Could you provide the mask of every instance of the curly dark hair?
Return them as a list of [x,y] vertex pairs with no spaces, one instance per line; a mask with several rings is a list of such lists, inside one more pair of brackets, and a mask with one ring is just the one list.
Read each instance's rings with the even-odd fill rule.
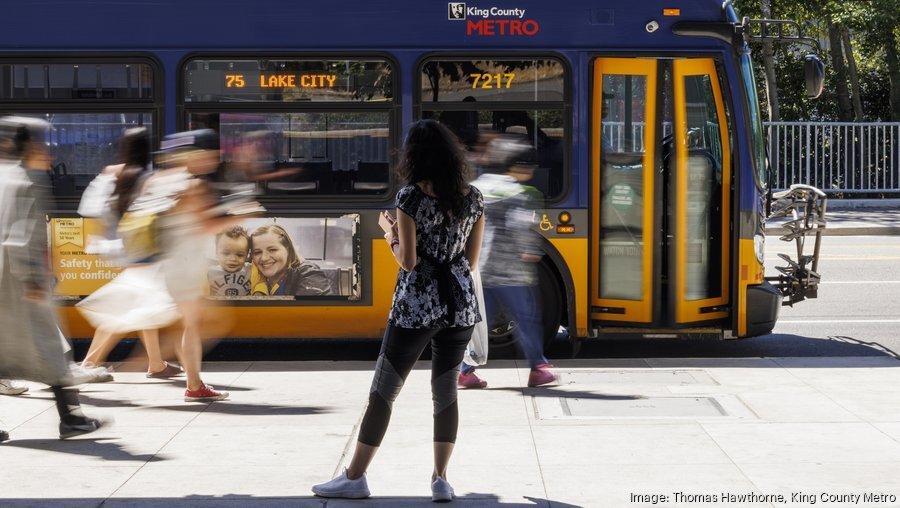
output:
[[469,168],[464,151],[457,137],[445,126],[434,120],[427,119],[415,122],[410,128],[405,140],[397,170],[399,176],[409,184],[420,182],[430,182],[432,192],[436,195],[439,207],[447,218],[460,217],[464,212],[465,192],[468,187]]
[[232,239],[238,239],[242,238],[248,241],[248,249],[249,251],[250,236],[247,230],[241,226],[235,226],[219,232],[215,235],[216,245],[223,236]]

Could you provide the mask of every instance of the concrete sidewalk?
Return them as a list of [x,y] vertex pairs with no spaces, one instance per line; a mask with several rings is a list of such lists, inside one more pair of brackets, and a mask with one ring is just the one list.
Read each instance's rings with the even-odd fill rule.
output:
[[[841,208],[839,204],[832,205],[829,201],[826,216],[827,225],[823,234],[830,236],[894,235],[900,235],[900,207],[887,207],[879,208],[873,207]],[[767,222],[766,232],[767,236],[780,236],[786,234],[787,230],[780,226],[788,219],[780,219]]]
[[[759,506],[808,506],[813,497],[821,507],[900,506],[900,360],[884,357],[707,359],[579,360],[559,361],[560,386],[526,389],[527,369],[512,361],[499,361],[482,370],[490,389],[460,392],[461,428],[449,475],[459,497],[455,505],[516,507]],[[118,366],[115,383],[84,386],[84,400],[90,413],[113,416],[117,424],[92,435],[65,442],[56,439],[57,415],[49,392],[34,384],[24,397],[0,397],[0,426],[10,431],[12,440],[1,445],[0,506],[7,507],[257,507],[430,506],[431,443],[431,405],[428,364],[417,365],[394,408],[393,423],[368,475],[373,497],[365,501],[324,500],[311,496],[310,485],[332,478],[349,459],[372,377],[373,362],[207,363],[205,380],[232,393],[230,401],[207,404],[182,403],[183,381],[148,380],[131,365]],[[872,494],[887,494],[886,502],[872,502]]]

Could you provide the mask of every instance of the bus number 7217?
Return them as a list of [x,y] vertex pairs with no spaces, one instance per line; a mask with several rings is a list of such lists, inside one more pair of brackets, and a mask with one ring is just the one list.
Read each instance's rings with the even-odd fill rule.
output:
[[[515,77],[514,73],[499,74],[477,73],[472,73],[469,77],[473,80],[472,87],[474,89],[479,88],[487,89],[498,88],[504,88],[509,89],[511,84]],[[503,84],[503,78],[506,79],[505,87]]]

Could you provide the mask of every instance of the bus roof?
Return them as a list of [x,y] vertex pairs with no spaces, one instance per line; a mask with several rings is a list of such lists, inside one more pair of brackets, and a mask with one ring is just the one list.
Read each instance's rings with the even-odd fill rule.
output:
[[[671,33],[671,25],[678,21],[724,21],[722,0],[561,0],[468,0],[454,3],[441,0],[343,1],[251,0],[18,0],[2,4],[7,8],[0,18],[0,45],[5,51],[28,50],[246,49],[317,50],[411,48],[526,48],[659,49],[677,44],[679,48],[720,47],[722,43],[704,38],[677,37]],[[652,33],[647,30],[647,23],[656,20],[660,28]]]

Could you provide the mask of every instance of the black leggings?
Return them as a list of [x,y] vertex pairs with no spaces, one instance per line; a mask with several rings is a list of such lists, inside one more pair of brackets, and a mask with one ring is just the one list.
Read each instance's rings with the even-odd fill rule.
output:
[[358,439],[361,443],[376,447],[380,446],[390,421],[392,405],[414,365],[430,341],[432,349],[432,373],[431,380],[434,409],[434,425],[433,442],[455,442],[458,428],[457,381],[460,364],[474,327],[431,329],[418,329],[400,328],[388,325],[376,367],[368,404],[361,426]]

